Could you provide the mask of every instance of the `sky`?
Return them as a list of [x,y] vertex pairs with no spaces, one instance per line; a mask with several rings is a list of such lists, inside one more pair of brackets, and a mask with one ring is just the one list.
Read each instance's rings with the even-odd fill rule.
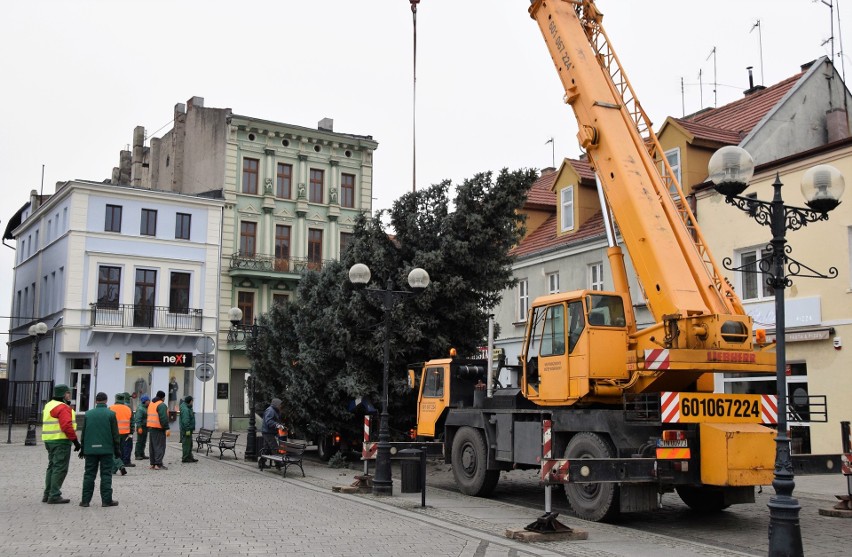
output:
[[[578,157],[577,126],[537,25],[529,16],[525,0],[420,0],[417,12],[416,102],[414,94],[413,20],[409,0],[241,0],[32,0],[5,3],[1,13],[7,24],[0,36],[0,160],[0,231],[36,189],[49,195],[57,182],[76,178],[99,181],[109,178],[136,125],[143,125],[151,138],[170,130],[174,105],[200,95],[207,107],[230,108],[237,114],[312,128],[325,116],[334,120],[334,131],[372,136],[379,144],[374,157],[374,210],[388,208],[403,193],[448,179],[459,182],[481,171],[547,167],[565,157]],[[852,67],[850,56],[840,56],[842,40],[851,41],[845,0],[597,0],[605,29],[640,102],[658,130],[667,115],[679,116],[737,100],[748,87],[748,66],[754,66],[754,83],[770,85],[797,73],[801,64],[831,53],[832,12],[827,3],[834,3],[835,63]],[[0,331],[8,330],[13,274],[14,250],[0,245]],[[411,174],[416,151],[416,178]]]

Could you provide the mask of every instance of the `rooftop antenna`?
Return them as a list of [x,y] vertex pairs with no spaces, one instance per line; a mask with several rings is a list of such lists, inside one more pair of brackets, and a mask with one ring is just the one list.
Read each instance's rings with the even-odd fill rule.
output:
[[700,101],[699,109],[703,109],[704,108],[703,103],[703,86],[702,73],[702,69],[699,69],[698,79],[699,79]]
[[412,104],[412,193],[416,192],[416,84],[417,36],[416,32],[417,10],[417,5],[421,0],[409,0],[412,14],[413,28],[413,81]]
[[834,37],[834,0],[820,0],[822,3],[830,8],[830,37],[821,43],[821,46],[823,46],[827,43],[831,42],[831,61],[833,65],[835,60]]
[[841,70],[842,76],[844,83],[846,82],[845,73],[845,64],[843,44],[842,37],[842,28],[840,18],[840,13],[839,2],[838,0],[837,9],[838,38],[839,42],[839,49],[837,54],[840,59],[841,63]]
[[761,21],[758,19],[753,25],[749,32],[750,34],[755,28],[758,30],[759,46],[760,63],[761,81],[760,85],[764,85],[764,75],[763,70],[764,66],[763,62],[762,39]]
[[708,56],[705,60],[706,62],[712,55],[714,62],[713,90],[714,98],[714,108],[717,107],[717,82],[716,51],[716,46],[714,46]]
[[685,95],[684,88],[684,81],[683,77],[680,78],[681,88],[682,110],[682,117],[685,117],[685,102],[684,93]]
[[41,180],[39,201],[41,204],[42,196],[43,198],[43,194],[44,176],[45,166],[43,163],[42,168]]
[[545,145],[549,143],[552,147],[552,167],[555,168],[555,145],[554,138],[552,137],[547,141],[546,140]]

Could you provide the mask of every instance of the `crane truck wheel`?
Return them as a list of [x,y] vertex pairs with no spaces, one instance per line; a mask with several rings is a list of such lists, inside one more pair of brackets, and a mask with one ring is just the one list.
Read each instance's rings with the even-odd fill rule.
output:
[[[582,519],[592,521],[606,521],[614,519],[620,512],[619,489],[617,484],[611,483],[569,483],[564,486],[567,500],[575,516]],[[611,444],[603,437],[597,434],[589,432],[580,432],[573,436],[565,449],[565,458],[571,460],[587,458],[611,458],[615,457],[615,451]]]
[[317,454],[321,461],[326,462],[338,451],[338,447],[335,446],[332,436],[324,436],[317,442]]
[[682,501],[694,511],[705,513],[712,513],[721,511],[731,506],[724,503],[724,495],[721,490],[705,486],[676,486],[676,490]]
[[492,493],[499,479],[500,470],[486,470],[487,458],[486,445],[483,433],[479,430],[469,427],[461,427],[453,439],[451,460],[453,473],[456,483],[462,493],[472,496],[487,497]]

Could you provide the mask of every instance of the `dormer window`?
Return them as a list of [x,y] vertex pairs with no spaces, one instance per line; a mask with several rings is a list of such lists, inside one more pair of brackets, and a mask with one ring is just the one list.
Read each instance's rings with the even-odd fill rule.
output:
[[574,229],[574,186],[569,186],[560,190],[561,225],[559,230],[563,233]]

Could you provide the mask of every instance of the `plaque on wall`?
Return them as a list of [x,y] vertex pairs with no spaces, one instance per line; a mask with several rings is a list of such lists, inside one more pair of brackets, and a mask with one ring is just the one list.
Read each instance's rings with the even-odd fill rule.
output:
[[229,387],[228,383],[217,383],[217,399],[228,399],[228,395]]

